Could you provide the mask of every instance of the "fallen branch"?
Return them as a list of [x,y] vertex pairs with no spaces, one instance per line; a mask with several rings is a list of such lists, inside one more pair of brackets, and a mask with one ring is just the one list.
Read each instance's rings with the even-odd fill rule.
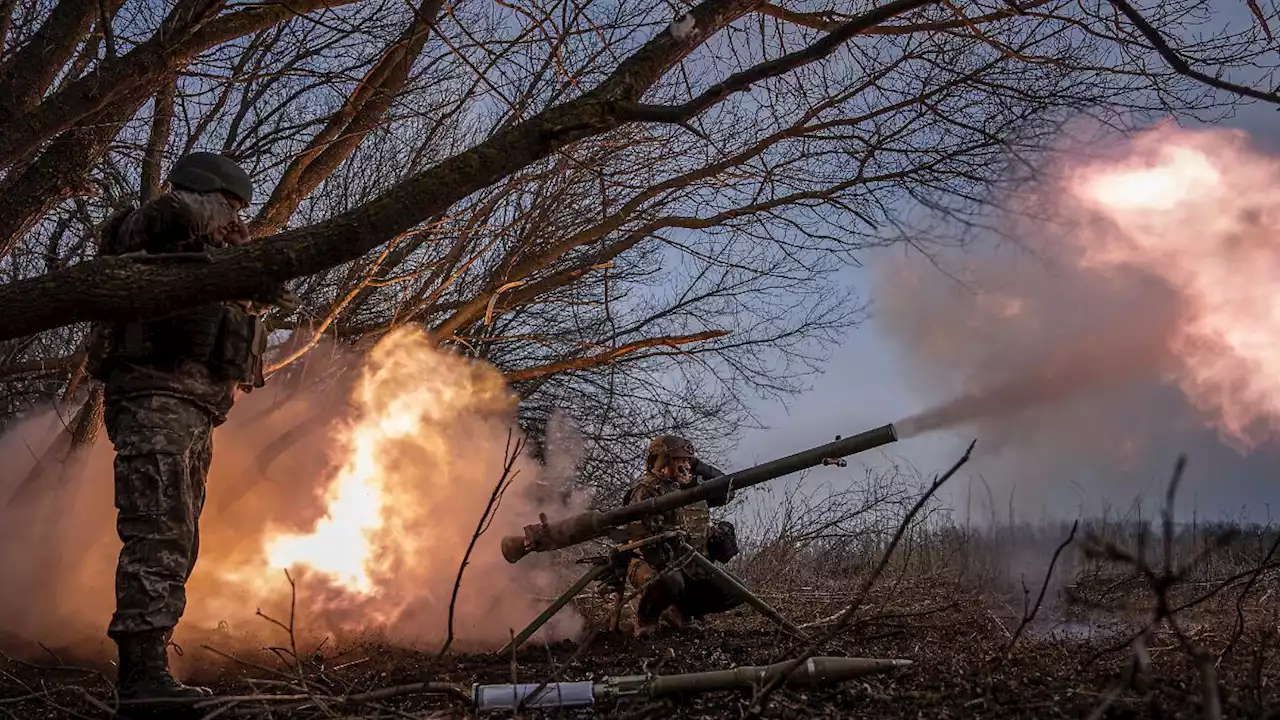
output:
[[210,708],[232,702],[240,704],[256,702],[273,703],[320,700],[337,706],[366,703],[417,694],[444,694],[469,703],[471,698],[468,692],[457,684],[441,682],[423,682],[380,688],[366,692],[342,695],[319,695],[302,693],[288,694],[263,694],[223,696],[214,698],[158,699],[145,699],[121,703],[133,707],[144,707],[150,705],[189,705],[196,709]]
[[936,493],[961,467],[967,463],[976,444],[975,439],[968,447],[961,458],[944,474],[935,480],[918,499],[901,522],[875,569],[863,582],[855,598],[838,618],[833,628],[814,641],[755,695],[746,716],[752,718],[759,717],[771,695],[791,677],[797,669],[818,652],[829,642],[845,632],[869,591],[887,566],[897,547],[916,516],[924,506]]
[[1230,655],[1243,634],[1245,627],[1244,604],[1245,600],[1270,562],[1272,558],[1280,548],[1280,535],[1278,535],[1257,567],[1252,571],[1246,584],[1237,598],[1236,607],[1236,620],[1230,640],[1218,656],[1217,663],[1220,664],[1224,658]]
[[[1188,605],[1174,606],[1170,595],[1212,552],[1212,546],[1197,554],[1181,567],[1174,564],[1174,505],[1186,466],[1186,456],[1179,454],[1168,486],[1165,505],[1162,511],[1162,528],[1161,545],[1163,558],[1157,571],[1146,558],[1146,532],[1141,536],[1137,552],[1131,552],[1113,543],[1095,543],[1085,549],[1090,555],[1130,567],[1136,576],[1146,581],[1154,597],[1149,620],[1134,638],[1135,662],[1149,664],[1148,642],[1154,630],[1164,624],[1174,635],[1182,651],[1192,660],[1198,671],[1203,715],[1207,720],[1218,720],[1223,716],[1214,657],[1185,632],[1176,615]],[[1118,684],[1100,707],[1095,710],[1093,717],[1100,717],[1107,706],[1117,698],[1123,687]],[[1222,548],[1236,535],[1233,531],[1219,535],[1214,545]]]
[[1076,520],[1073,524],[1067,538],[1057,546],[1045,575],[1034,606],[1028,610],[1025,606],[1022,620],[1010,639],[1005,651],[1002,663],[1008,660],[1012,653],[1016,644],[1029,624],[1034,621],[1042,605],[1047,588],[1057,563],[1062,553],[1074,540],[1080,522]]

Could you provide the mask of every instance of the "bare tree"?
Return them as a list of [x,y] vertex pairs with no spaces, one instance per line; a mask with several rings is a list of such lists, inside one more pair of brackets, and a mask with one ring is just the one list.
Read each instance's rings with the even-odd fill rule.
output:
[[[55,3],[0,3],[4,42],[0,68],[0,173],[6,208],[0,226],[0,374],[7,417],[43,400],[92,398],[79,369],[86,321],[152,316],[172,308],[250,295],[286,280],[305,302],[296,314],[270,318],[278,332],[272,367],[282,380],[326,339],[360,349],[400,325],[426,327],[443,345],[497,364],[524,396],[523,421],[535,436],[555,408],[565,409],[589,437],[587,477],[618,483],[649,433],[670,428],[722,450],[751,418],[744,401],[752,392],[783,396],[796,391],[861,315],[863,299],[841,290],[837,274],[869,246],[925,241],[905,220],[918,208],[963,226],[982,227],[984,206],[1033,171],[1064,122],[1085,115],[1125,128],[1161,113],[1222,113],[1237,96],[1184,70],[1223,77],[1264,63],[1268,18],[1175,47],[1195,29],[1205,0],[1171,0],[1150,9],[1050,0],[959,5],[935,0],[894,0],[857,14],[821,10],[819,3],[703,0],[675,19],[666,2],[485,2],[298,0],[287,4],[60,0]],[[98,227],[108,215],[155,193],[169,164],[191,149],[217,149],[243,161],[261,189],[250,214],[258,242],[185,263],[95,256]]]

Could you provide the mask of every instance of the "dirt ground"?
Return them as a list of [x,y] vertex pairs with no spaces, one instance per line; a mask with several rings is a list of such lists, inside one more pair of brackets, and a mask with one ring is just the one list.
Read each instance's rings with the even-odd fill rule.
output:
[[[1134,655],[1126,628],[1065,614],[1046,605],[1042,619],[1027,626],[1010,656],[1005,651],[1022,617],[978,591],[942,582],[918,582],[869,603],[850,633],[821,650],[822,655],[907,659],[912,666],[834,686],[783,690],[774,696],[763,714],[775,718],[1087,718],[1114,694],[1101,718],[1203,718],[1200,670],[1170,633],[1156,634],[1149,643],[1150,668],[1131,683],[1119,682]],[[428,681],[460,683],[542,682],[554,676],[567,681],[646,673],[670,674],[775,662],[793,656],[795,646],[751,609],[741,608],[710,620],[700,636],[671,630],[642,641],[625,634],[597,634],[588,641],[526,646],[512,659],[495,653],[451,655],[440,661],[427,654],[360,642],[304,655],[304,676],[315,694],[341,696]],[[1235,632],[1237,616],[1231,603],[1208,604],[1182,619],[1183,631],[1210,652],[1221,692],[1222,717],[1280,717],[1275,689],[1278,678],[1265,622],[1247,622],[1230,652],[1217,659]],[[107,717],[112,695],[104,678],[76,669],[40,669],[10,660],[0,676],[0,715],[16,718]],[[209,706],[182,717],[463,717],[471,715],[461,701],[438,695],[398,694],[380,700],[318,705],[306,700]],[[741,718],[752,702],[751,689],[672,699],[629,698],[591,711],[524,711],[523,717]],[[299,694],[298,670],[256,656],[253,668],[240,663],[191,678],[211,684],[220,695]],[[798,591],[766,597],[800,624],[837,613],[848,598],[824,593]],[[588,615],[599,614],[597,605],[582,607]],[[509,710],[491,717],[511,717]]]

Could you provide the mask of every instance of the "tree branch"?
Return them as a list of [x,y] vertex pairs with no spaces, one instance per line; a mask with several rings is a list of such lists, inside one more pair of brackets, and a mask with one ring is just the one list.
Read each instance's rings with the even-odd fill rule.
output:
[[1265,92],[1210,76],[1193,68],[1166,42],[1157,29],[1152,26],[1127,0],[1108,0],[1134,24],[1163,59],[1178,73],[1212,87],[1271,103],[1280,104],[1280,94]]
[[[371,202],[318,224],[286,232],[242,246],[211,251],[208,263],[139,262],[136,258],[104,257],[61,271],[0,287],[0,341],[84,320],[143,318],[204,303],[260,296],[291,278],[312,274],[356,258],[475,192],[576,140],[599,135],[632,120],[637,98],[694,48],[664,31],[622,62],[611,76],[584,96],[550,108],[388,189]],[[693,12],[699,27],[717,30],[746,12],[759,0],[705,0]]]
[[854,17],[806,48],[760,64],[735,74],[708,89],[689,102],[674,106],[640,106],[635,113],[635,119],[672,123],[685,122],[734,93],[744,91],[761,80],[782,75],[800,67],[829,56],[850,39],[872,27],[898,16],[937,3],[941,0],[893,0],[886,4]]
[[450,599],[447,622],[447,636],[436,658],[441,658],[447,653],[454,639],[454,623],[456,603],[465,570],[477,541],[484,534],[496,513],[504,493],[519,474],[519,470],[513,468],[524,448],[524,438],[518,438],[512,446],[513,433],[509,428],[503,468],[479,520],[460,563]]
[[722,330],[709,330],[699,333],[680,336],[667,336],[647,339],[620,346],[618,348],[582,357],[564,360],[506,373],[505,378],[510,383],[520,382],[543,376],[592,368],[613,363],[627,355],[646,348],[661,346],[677,348],[683,345],[727,336],[730,332]]
[[1055,568],[1062,553],[1074,540],[1080,520],[1075,520],[1072,525],[1069,534],[1056,548],[1044,576],[1038,596],[1033,606],[1024,610],[1023,618],[1010,639],[1005,651],[1002,663],[1009,659],[1018,641],[1030,623],[1034,621],[1041,607]]
[[51,86],[58,73],[70,59],[91,25],[101,12],[108,18],[123,4],[123,0],[61,0],[52,10],[47,19],[31,40],[0,65],[0,123],[36,106],[42,96]]
[[[862,34],[871,35],[897,35],[958,29],[973,23],[987,23],[1018,16],[1034,8],[1049,4],[1055,0],[1033,0],[1029,2],[1017,3],[1009,2],[1011,9],[992,12],[967,20],[953,20],[869,28]],[[766,4],[758,11],[762,14],[790,23],[827,32],[834,31],[841,27],[843,21],[837,18],[849,16],[829,12],[805,12],[795,11],[772,4]]]
[[279,230],[306,197],[352,154],[369,132],[373,130],[406,84],[411,68],[421,52],[430,34],[431,27],[443,4],[443,0],[423,0],[413,14],[413,19],[402,35],[388,47],[325,127],[287,167],[268,201],[249,225],[252,235],[261,235]]
[[174,114],[175,82],[171,80],[164,84],[154,97],[154,108],[151,129],[143,160],[140,186],[140,202],[145,203],[159,195],[161,185],[163,156],[169,140]]
[[[0,167],[7,167],[34,153],[41,144],[79,124],[88,116],[100,112],[116,102],[136,107],[156,91],[172,69],[184,65],[197,55],[224,42],[255,32],[319,8],[342,6],[357,0],[294,0],[288,4],[263,3],[221,16],[184,35],[183,30],[212,10],[216,12],[220,2],[186,0],[176,6],[156,33],[124,56],[104,59],[94,71],[68,84],[25,113],[4,112],[0,103],[0,124],[6,125],[6,132],[0,136]],[[96,11],[96,2],[81,0],[88,6],[90,14]]]
[[0,214],[0,258],[8,256],[21,238],[43,215],[60,203],[72,197],[88,195],[93,192],[86,178],[91,168],[106,152],[112,141],[137,109],[126,105],[117,105],[91,118],[91,122],[75,127],[50,144],[40,156],[0,186],[0,194],[6,198],[5,211]]

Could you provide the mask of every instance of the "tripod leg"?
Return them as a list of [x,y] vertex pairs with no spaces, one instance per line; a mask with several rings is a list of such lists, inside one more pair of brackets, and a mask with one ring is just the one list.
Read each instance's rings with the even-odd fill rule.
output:
[[602,576],[610,570],[609,565],[599,565],[594,567],[584,575],[554,601],[551,605],[532,621],[511,641],[500,650],[499,655],[506,655],[529,639],[535,633],[561,609],[573,599],[592,582]]
[[611,612],[608,626],[610,632],[617,632],[620,626],[622,613],[626,602],[627,597],[625,585],[617,588]]
[[764,601],[757,596],[739,580],[727,571],[717,566],[699,553],[694,552],[692,556],[692,562],[729,585],[740,595],[747,604],[778,625],[791,635],[801,639],[807,639],[807,635]]

